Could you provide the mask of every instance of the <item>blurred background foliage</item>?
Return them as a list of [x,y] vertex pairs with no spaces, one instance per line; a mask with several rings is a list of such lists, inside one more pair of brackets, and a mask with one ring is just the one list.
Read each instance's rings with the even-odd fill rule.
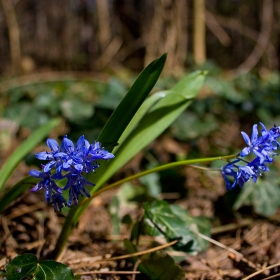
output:
[[[244,144],[239,130],[250,132],[252,124],[262,121],[269,127],[275,123],[280,125],[280,77],[279,73],[280,43],[280,1],[274,0],[192,0],[62,0],[58,1],[14,0],[0,0],[0,138],[1,162],[17,144],[29,135],[35,129],[54,117],[62,116],[64,120],[59,129],[53,132],[52,137],[57,137],[66,134],[75,141],[82,133],[91,141],[95,140],[105,123],[141,70],[151,61],[166,51],[169,55],[162,75],[154,90],[168,89],[185,74],[194,70],[207,70],[209,74],[199,95],[187,111],[183,113],[161,137],[157,144],[150,146],[129,164],[133,172],[139,171],[139,163],[146,167],[178,159],[224,155],[238,151]],[[179,173],[172,170],[160,174],[161,188],[168,191],[176,177],[176,191],[180,189],[184,182]]]

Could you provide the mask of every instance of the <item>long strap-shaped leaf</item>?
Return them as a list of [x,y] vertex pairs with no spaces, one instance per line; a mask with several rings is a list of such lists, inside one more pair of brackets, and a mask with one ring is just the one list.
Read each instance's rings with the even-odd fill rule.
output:
[[117,142],[124,131],[135,114],[154,86],[158,79],[161,73],[165,63],[167,55],[165,54],[159,58],[149,64],[142,72],[136,80],[129,91],[115,110],[111,116],[98,137],[98,141],[102,143],[111,142]]
[[[98,139],[98,141],[104,144],[108,142],[113,143],[117,143],[128,125],[154,86],[158,79],[161,73],[165,63],[167,55],[165,54],[159,58],[152,62],[143,70],[134,83],[131,88],[111,116],[102,131]],[[67,217],[56,245],[54,252],[54,257],[58,257],[67,241],[68,237],[86,208],[88,205],[84,205],[78,208],[72,208]],[[94,182],[98,181],[106,169],[107,161],[102,163],[94,175]],[[106,147],[107,151],[111,151],[114,147]],[[87,179],[92,180],[93,178],[90,177]]]
[[94,192],[101,188],[104,183],[120,168],[133,157],[150,143],[175,121],[175,120],[187,107],[200,90],[205,78],[205,72],[197,71],[187,76],[176,84],[170,91],[166,92],[165,96],[161,98],[141,120],[138,125],[119,147],[116,148],[114,152],[116,159],[109,162],[104,173],[102,175],[93,190]]
[[57,118],[50,121],[44,125],[39,128],[28,137],[13,153],[5,163],[2,168],[0,172],[0,194],[4,187],[7,180],[14,170],[18,164],[22,161],[25,156],[29,153],[58,125],[60,121],[61,120]]
[[[117,148],[115,154],[116,158],[105,165],[102,166],[107,168],[102,170],[105,172],[100,174],[96,186],[91,190],[91,194],[99,190],[103,185],[115,172],[152,141],[170,125],[186,108],[199,91],[204,81],[206,72],[198,71],[187,76],[177,83],[170,91],[166,92],[161,97],[142,119],[138,123],[135,128]],[[88,202],[76,209],[71,209],[63,228],[56,247],[55,254],[56,258],[59,255],[73,228],[76,224],[81,215],[88,205]],[[134,118],[138,120],[137,116],[138,112],[137,112]]]

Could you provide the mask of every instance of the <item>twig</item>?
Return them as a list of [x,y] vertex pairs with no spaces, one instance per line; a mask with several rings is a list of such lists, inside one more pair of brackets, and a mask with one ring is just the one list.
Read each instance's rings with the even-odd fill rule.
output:
[[223,46],[229,46],[231,43],[231,39],[223,28],[219,23],[212,13],[206,10],[205,14],[206,16],[206,23],[208,27],[217,38]]
[[94,263],[101,263],[111,261],[119,260],[123,259],[130,258],[143,255],[154,252],[167,248],[177,243],[178,241],[179,240],[175,240],[171,242],[166,244],[162,245],[146,250],[143,251],[130,254],[123,255],[121,256],[104,259],[95,261]]
[[70,265],[70,266],[78,263],[79,260],[79,263],[85,262],[91,265],[91,266],[94,264],[102,263],[119,260],[139,256],[157,251],[158,251],[171,246],[178,242],[177,240],[172,241],[172,242],[149,249],[144,251],[138,252],[132,254],[128,254],[121,256],[103,259],[102,259],[99,257],[89,257],[78,260],[74,260],[67,263]]
[[279,263],[272,265],[258,271],[252,274],[251,274],[248,276],[242,279],[243,280],[247,280],[257,275],[262,273],[267,270],[271,269],[275,267],[280,266],[280,263]]
[[280,276],[280,273],[278,273],[276,274],[265,278],[262,280],[266,280],[275,278],[276,276]]
[[262,56],[264,52],[264,49],[267,47],[269,39],[272,26],[273,12],[273,1],[271,0],[263,0],[263,5],[262,12],[263,10],[262,21],[262,26],[261,31],[258,38],[257,43],[249,57],[237,68],[237,71],[240,72],[245,73],[251,70],[258,62]]
[[[138,267],[141,263],[142,262],[141,259],[138,259],[135,264],[133,268],[133,271],[136,272]],[[135,280],[136,279],[136,275],[135,273],[132,277],[132,280]]]
[[213,244],[215,244],[215,245],[220,247],[221,248],[225,249],[230,252],[242,258],[243,258],[243,255],[235,250],[229,247],[228,247],[225,245],[209,237],[204,235],[197,231],[192,231],[200,237],[208,241]]
[[[265,53],[267,54],[268,62],[271,68],[273,69],[277,69],[279,64],[275,57],[277,57],[277,52],[275,48],[272,43],[268,40],[267,47],[268,48],[263,48],[263,46],[259,44],[258,40],[259,36],[258,32],[248,26],[247,26],[238,20],[234,18],[222,17],[224,16],[217,15],[213,15],[220,25],[224,26],[225,27],[236,31],[240,33],[244,36],[254,41],[258,44],[259,48],[262,48]],[[232,70],[233,73],[236,70]]]
[[250,225],[255,221],[251,219],[243,219],[245,220],[241,220],[240,223],[233,223],[217,227],[213,228],[212,227],[211,234],[218,234],[234,230],[239,228],[242,227]]
[[8,220],[9,219],[13,219],[23,215],[34,211],[45,207],[46,203],[43,201],[41,201],[31,206],[26,206],[22,208],[16,210],[11,213],[12,214],[7,215]]
[[136,271],[101,271],[95,270],[97,271],[87,271],[83,272],[75,273],[75,276],[91,274],[124,274],[122,275],[127,274],[125,275],[134,274],[132,275],[136,274],[140,274],[142,272]]

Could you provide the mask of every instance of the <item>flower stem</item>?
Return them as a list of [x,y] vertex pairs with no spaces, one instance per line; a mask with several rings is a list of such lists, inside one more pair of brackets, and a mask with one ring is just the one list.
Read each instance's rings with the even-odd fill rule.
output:
[[125,178],[107,186],[103,188],[92,194],[90,198],[84,200],[81,204],[82,205],[89,202],[91,200],[95,197],[99,195],[99,194],[111,189],[124,183],[144,176],[153,173],[172,168],[179,166],[188,165],[192,165],[193,167],[197,168],[191,164],[197,163],[195,164],[200,163],[211,162],[217,160],[225,160],[234,158],[238,155],[231,155],[227,156],[213,157],[209,158],[195,159],[179,161],[166,164],[141,172]]

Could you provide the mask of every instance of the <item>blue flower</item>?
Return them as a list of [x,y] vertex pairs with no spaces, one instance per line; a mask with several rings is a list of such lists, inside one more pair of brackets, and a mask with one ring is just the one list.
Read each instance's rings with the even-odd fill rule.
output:
[[[240,165],[236,164],[242,160],[238,159],[237,159],[232,162],[229,163],[222,168],[221,172],[224,179],[226,183],[226,189],[229,190],[233,189],[238,184],[241,188],[248,180],[249,182],[251,178],[253,178],[258,175],[256,174],[251,166],[247,165],[241,166],[243,165]],[[232,184],[228,178],[228,177],[232,177],[234,179]]]
[[248,146],[243,149],[240,154],[241,157],[244,157],[250,154],[250,153],[254,153],[257,157],[259,157],[261,163],[262,163],[266,160],[272,163],[274,155],[278,155],[273,151],[277,150],[280,145],[277,141],[277,139],[280,135],[280,129],[275,124],[273,128],[268,131],[265,126],[261,123],[262,129],[261,136],[258,136],[258,131],[257,124],[254,125],[251,137],[251,140],[249,137],[245,132],[241,132],[242,136],[243,136],[244,140]]
[[[238,184],[241,188],[248,181],[252,178],[255,183],[260,175],[261,177],[264,172],[270,171],[267,165],[274,161],[273,160],[274,156],[278,154],[274,151],[276,151],[280,145],[280,144],[277,140],[280,135],[280,127],[275,126],[269,130],[261,123],[262,128],[261,133],[259,136],[257,123],[253,126],[251,138],[244,132],[241,133],[248,147],[243,148],[240,154],[239,154],[241,158],[238,158],[222,167],[221,172],[226,184],[226,189],[228,190],[232,189]],[[255,157],[252,161],[247,161],[243,159],[242,158],[249,155],[254,153]],[[240,161],[242,163],[240,166]]]
[[261,152],[260,149],[260,145],[261,145],[263,140],[262,138],[258,138],[258,132],[257,125],[256,123],[253,127],[252,135],[251,136],[251,140],[249,137],[246,133],[242,131],[241,133],[244,139],[244,140],[248,146],[249,147],[246,147],[241,151],[240,156],[243,157],[248,155],[252,152],[256,154],[262,161],[264,160],[264,156]]
[[[102,148],[100,143],[96,142],[91,145],[82,135],[74,146],[73,142],[65,135],[60,146],[54,139],[48,139],[47,144],[51,151],[45,151],[36,154],[36,157],[41,160],[48,161],[45,165],[42,165],[42,172],[37,170],[32,170],[28,173],[32,176],[42,180],[31,190],[34,192],[38,191],[44,188],[46,201],[53,204],[55,211],[60,211],[62,207],[67,206],[77,205],[80,194],[82,196],[90,197],[90,193],[86,187],[87,186],[94,186],[94,184],[86,180],[83,174],[87,174],[96,170],[99,166],[98,160],[108,160],[114,158],[114,155]],[[66,179],[65,187],[59,188],[55,181],[61,180]],[[69,191],[67,204],[62,195],[63,191]]]

